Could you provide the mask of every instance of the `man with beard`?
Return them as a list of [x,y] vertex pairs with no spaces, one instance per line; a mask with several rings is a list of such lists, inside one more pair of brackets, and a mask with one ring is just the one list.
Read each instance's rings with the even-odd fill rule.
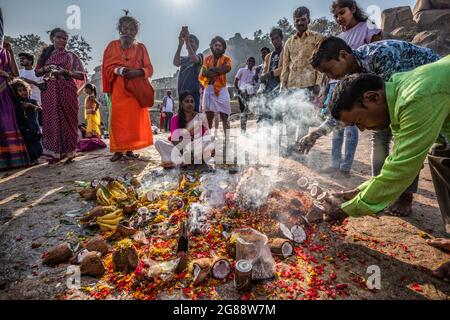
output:
[[107,47],[104,53],[103,62],[103,91],[112,95],[111,98],[111,121],[110,144],[111,152],[115,152],[111,159],[112,163],[119,160],[124,157],[123,153],[126,152],[126,157],[130,159],[135,159],[140,156],[132,152],[153,145],[153,139],[148,109],[144,107],[153,107],[151,106],[142,106],[135,93],[131,92],[128,86],[132,80],[141,78],[147,80],[153,75],[153,68],[146,47],[135,40],[139,30],[139,22],[134,18],[129,16],[126,10],[126,15],[119,19],[118,28],[120,39],[112,41]]
[[210,44],[210,47],[212,54],[205,57],[199,77],[200,84],[205,88],[203,94],[202,105],[207,116],[209,128],[212,128],[215,114],[218,113],[222,121],[224,131],[226,137],[226,133],[229,128],[228,118],[231,113],[231,106],[230,97],[227,86],[227,79],[226,74],[230,72],[232,68],[232,62],[231,58],[225,55],[226,49],[227,47],[226,42],[222,37],[218,36],[213,38]]
[[[318,44],[322,41],[323,37],[318,33],[308,30],[310,22],[310,12],[308,8],[304,7],[300,7],[294,11],[293,18],[297,33],[286,41],[283,51],[283,64],[280,87],[281,91],[293,91],[301,89],[305,90],[312,100],[320,91],[320,86],[323,79],[323,75],[312,67],[310,63],[314,50]],[[298,111],[291,105],[284,116],[286,126],[288,145],[288,154],[296,150],[295,146],[297,141],[298,117]],[[300,137],[307,133],[308,129],[305,127],[300,130]]]

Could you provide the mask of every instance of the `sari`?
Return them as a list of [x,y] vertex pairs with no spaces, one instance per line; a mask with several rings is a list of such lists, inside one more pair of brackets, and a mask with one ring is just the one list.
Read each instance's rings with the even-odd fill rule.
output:
[[[22,167],[30,164],[29,158],[27,152],[26,146],[17,123],[16,118],[14,105],[12,99],[11,92],[7,84],[7,79],[4,77],[0,77],[0,170],[10,169]],[[0,69],[10,73],[10,57],[8,52],[4,49],[0,47]]]
[[[47,81],[47,90],[42,91],[41,95],[43,114],[43,140],[44,156],[56,159],[63,159],[67,157],[73,157],[77,148],[78,132],[78,97],[77,92],[83,85],[85,81],[76,80],[71,78],[67,80],[63,78],[52,79],[52,78]],[[85,72],[81,61],[75,53],[66,50],[55,49],[44,65],[54,65],[73,72]],[[36,69],[43,68],[39,64]]]

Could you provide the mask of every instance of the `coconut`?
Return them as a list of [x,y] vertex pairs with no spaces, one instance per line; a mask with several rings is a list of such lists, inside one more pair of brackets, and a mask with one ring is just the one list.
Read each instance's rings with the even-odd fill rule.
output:
[[124,240],[118,243],[119,248],[113,251],[112,258],[112,264],[114,272],[122,272],[129,273],[133,272],[136,268],[138,264],[138,255],[137,251],[130,240]]
[[294,249],[292,243],[288,240],[280,238],[275,238],[277,239],[271,239],[268,244],[270,249],[272,253],[273,254],[282,258],[285,259],[292,255],[293,255]]
[[210,273],[211,269],[211,260],[207,258],[206,258],[195,261],[193,265],[193,285],[196,286],[203,282],[207,278]]
[[43,264],[48,265],[55,265],[69,261],[72,257],[73,256],[73,252],[68,243],[63,243],[53,248],[52,250],[47,253],[43,259]]
[[96,277],[100,276],[104,274],[106,270],[101,259],[101,254],[102,253],[93,251],[86,254],[83,258],[81,262],[81,265],[80,270],[82,275],[87,275],[91,276]]
[[82,247],[86,248],[89,252],[98,252],[102,254],[106,254],[109,250],[106,241],[100,236],[98,236],[82,244]]
[[231,268],[231,264],[228,259],[222,257],[218,257],[213,261],[212,268],[212,274],[215,279],[222,280],[228,277],[231,272],[232,266]]
[[88,200],[92,200],[96,199],[96,191],[98,191],[94,188],[87,188],[89,189],[84,189],[79,192],[80,195],[83,199]]
[[104,216],[106,214],[102,206],[99,206],[95,208],[91,210],[90,210],[86,216],[80,219],[80,221],[86,223],[98,217]]

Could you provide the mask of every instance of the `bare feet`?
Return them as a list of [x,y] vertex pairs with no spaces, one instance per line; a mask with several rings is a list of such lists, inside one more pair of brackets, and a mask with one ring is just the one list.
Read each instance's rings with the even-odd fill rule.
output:
[[111,158],[110,161],[113,162],[117,162],[118,160],[122,159],[123,155],[124,154],[120,152],[116,152]]
[[432,275],[437,278],[447,282],[450,282],[450,261],[444,264],[436,270],[432,272]]
[[75,162],[75,157],[69,157],[64,163],[64,165],[67,165]]
[[412,213],[413,193],[403,193],[397,201],[388,208],[385,211],[386,214],[393,216],[402,217],[406,217],[411,215]]
[[427,240],[427,244],[435,248],[442,249],[450,252],[450,239],[434,239],[432,240]]

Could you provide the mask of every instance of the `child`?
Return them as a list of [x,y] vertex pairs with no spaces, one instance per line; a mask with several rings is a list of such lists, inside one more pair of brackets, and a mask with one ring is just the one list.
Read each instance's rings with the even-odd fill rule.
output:
[[356,49],[365,44],[367,44],[381,40],[381,30],[374,25],[354,0],[334,0],[331,10],[331,12],[334,16],[337,23],[341,26],[343,31],[339,36],[342,39],[352,48]]
[[[159,140],[155,142],[155,147],[160,154],[162,159],[162,166],[165,168],[174,168],[177,164],[186,163],[185,159],[180,159],[179,153],[176,153],[178,160],[173,157],[177,144],[182,143],[183,137],[189,136],[191,143],[184,142],[185,148],[181,151],[185,151],[186,154],[190,154],[198,148],[203,156],[203,151],[206,145],[207,139],[195,139],[196,130],[200,130],[201,137],[205,136],[209,130],[207,119],[204,114],[195,112],[195,101],[194,94],[187,92],[183,92],[180,96],[180,109],[179,113],[172,117],[170,125],[171,136],[169,138],[169,142]],[[197,128],[196,125],[201,125],[201,128]]]
[[[361,10],[356,1],[350,0],[334,0],[331,9],[331,13],[333,14],[336,21],[342,28],[343,32],[339,35],[351,48],[356,49],[365,44],[381,40],[381,30],[377,28],[370,22],[366,14]],[[339,173],[344,177],[349,177],[353,163],[359,139],[359,134],[358,129],[354,126],[338,130],[333,133],[332,144],[332,167],[325,171],[329,173]],[[329,93],[325,104],[327,105],[334,91],[337,81],[331,79]],[[342,149],[344,142],[345,135],[345,147],[344,158],[342,158]]]
[[85,119],[87,123],[86,134],[86,138],[101,138],[101,133],[100,124],[101,126],[100,112],[99,108],[100,104],[97,99],[97,90],[94,84],[86,84],[85,89],[85,94],[87,95],[85,99]]
[[16,120],[22,135],[24,139],[31,165],[35,165],[38,163],[38,159],[42,156],[43,152],[42,141],[42,135],[38,120],[38,110],[42,110],[37,101],[30,98],[31,94],[31,87],[24,81],[20,79],[16,79],[11,85],[12,91],[13,89]]

